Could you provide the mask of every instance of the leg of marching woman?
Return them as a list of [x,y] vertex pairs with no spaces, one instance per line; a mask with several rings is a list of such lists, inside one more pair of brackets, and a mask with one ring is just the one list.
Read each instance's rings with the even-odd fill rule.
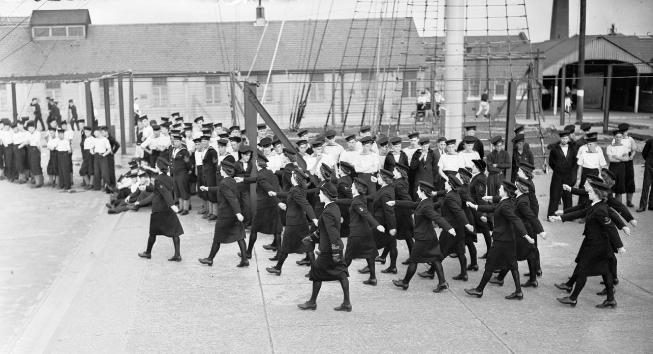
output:
[[252,254],[255,243],[257,240],[257,232],[255,231],[251,231],[250,234],[248,242],[247,254],[250,255]]
[[309,302],[314,303],[316,303],[316,300],[318,296],[319,292],[321,288],[322,282],[320,281],[313,281],[311,299],[310,297]]
[[151,254],[152,249],[154,244],[156,240],[156,235],[150,234],[148,238],[146,252],[147,254]]
[[174,236],[176,237],[172,237],[174,248],[174,253],[173,258],[180,258],[180,237],[178,236]]

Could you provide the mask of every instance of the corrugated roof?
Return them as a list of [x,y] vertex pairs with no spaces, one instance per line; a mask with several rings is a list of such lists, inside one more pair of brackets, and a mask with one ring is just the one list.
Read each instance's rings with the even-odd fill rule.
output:
[[37,10],[33,11],[30,20],[30,26],[36,26],[61,25],[87,25],[91,23],[90,15],[88,9],[72,9],[70,10]]
[[[90,25],[85,39],[65,40],[42,40],[30,42],[30,31],[28,26],[19,27],[6,37],[0,49],[0,77],[29,77],[87,75],[107,73],[130,70],[137,74],[153,74],[227,72],[233,70],[247,71],[254,60],[256,49],[265,27],[256,27],[250,22],[226,22],[222,23],[186,23],[107,25]],[[404,65],[404,53],[409,52],[407,66],[416,68],[425,64],[424,52],[413,19],[382,19],[356,20],[356,31],[352,31],[342,65],[344,70],[355,69],[358,53],[362,51],[358,68],[368,68],[373,66],[378,33],[381,32],[381,63],[385,65],[392,45],[392,56],[390,66],[396,68]],[[325,20],[312,21],[286,21],[284,26],[274,67],[276,71],[300,71],[306,69],[306,57],[314,29],[316,33],[312,53],[313,61],[316,57],[321,36],[326,24]],[[316,67],[320,71],[339,70],[352,19],[339,20],[330,20]],[[282,22],[270,21],[253,68],[254,72],[268,72]],[[406,34],[409,27],[411,35],[410,46],[407,51]],[[364,21],[368,27],[366,39],[361,38]],[[0,27],[0,37],[4,36],[12,27]]]

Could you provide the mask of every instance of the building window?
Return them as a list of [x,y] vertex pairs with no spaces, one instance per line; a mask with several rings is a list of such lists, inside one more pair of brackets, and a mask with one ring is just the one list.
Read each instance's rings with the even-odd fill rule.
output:
[[50,35],[50,28],[48,27],[34,27],[33,30],[33,37],[37,38],[45,37],[49,37]]
[[205,87],[206,103],[215,105],[221,103],[221,94],[220,87],[221,78],[218,76],[207,76],[205,79]]
[[[109,101],[110,106],[115,105],[115,98],[114,81],[113,79],[109,79],[108,83]],[[104,99],[104,84],[101,80],[99,84],[101,89],[100,100],[100,107],[104,107],[105,104]]]
[[[259,94],[263,95],[264,92],[265,94],[264,101],[266,102],[270,102],[274,101],[274,83],[273,85],[274,79],[274,75],[270,75],[269,82],[268,80],[267,85],[266,85],[265,81],[261,82],[261,93]],[[263,80],[267,81],[267,77]]]
[[404,72],[403,88],[402,91],[402,97],[417,97],[417,72],[415,71]]
[[167,105],[168,101],[168,96],[167,77],[156,77],[152,79],[153,103],[154,107],[162,107]]
[[312,82],[310,96],[310,100],[313,102],[324,102],[325,98],[325,78],[324,73],[315,73],[312,77]]
[[7,88],[7,84],[0,84],[0,111],[4,111],[9,109],[9,99],[8,94],[9,96],[9,91]]
[[365,100],[367,96],[368,100],[369,99],[370,91],[368,91],[372,89],[371,84],[372,86],[374,79],[375,81],[375,73],[369,71],[361,72],[360,89],[358,93],[359,98]]
[[84,37],[85,29],[85,27],[83,26],[68,26],[67,29],[67,36],[70,37]]
[[79,25],[74,25],[70,26],[48,26],[32,27],[32,35],[34,39],[58,39],[77,38],[81,38],[85,37],[85,26]]
[[60,100],[61,94],[61,82],[57,81],[50,81],[45,83],[45,91],[46,97],[49,97],[56,101]]
[[481,93],[481,80],[479,79],[469,79],[468,83],[467,94],[469,98],[476,98],[480,97]]
[[63,37],[67,36],[67,32],[66,27],[52,27],[52,28],[51,32],[53,37]]
[[506,95],[506,82],[502,80],[500,80],[494,82],[494,86],[493,95],[495,97],[505,97]]

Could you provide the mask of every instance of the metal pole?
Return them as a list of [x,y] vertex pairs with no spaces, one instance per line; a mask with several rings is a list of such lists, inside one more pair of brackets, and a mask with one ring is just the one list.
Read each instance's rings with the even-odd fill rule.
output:
[[[243,96],[244,98],[244,115],[245,127],[250,146],[253,151],[251,158],[250,163],[255,164],[257,160],[257,112],[252,101],[248,98],[248,90],[256,96],[257,87],[256,83],[244,82],[243,88],[244,92]],[[257,203],[256,183],[252,183],[250,186],[250,205],[252,217],[255,217]],[[251,169],[250,177],[256,178],[257,174],[256,164],[255,166]]]
[[447,113],[444,119],[444,136],[450,139],[455,138],[460,138],[462,131],[462,126],[464,107],[464,97],[463,93],[464,85],[464,41],[465,19],[464,21],[466,0],[447,0],[445,4],[446,29],[445,56],[445,96],[447,100]]
[[580,25],[579,36],[578,61],[577,86],[576,84],[577,94],[576,120],[579,124],[583,122],[584,99],[584,86],[585,64],[585,43],[586,21],[586,0],[580,0]]
[[[512,137],[514,129],[515,124],[516,106],[516,96],[517,84],[511,79],[508,86],[506,126],[505,135],[505,147],[506,151],[510,157],[510,161],[512,161],[512,156],[513,148]],[[511,166],[506,171],[506,178],[509,179],[511,175]]]
[[109,78],[104,78],[106,79],[102,79],[103,90],[104,104],[106,126],[110,129],[111,125],[110,108],[109,83]]
[[236,107],[235,86],[234,81],[235,79],[233,73],[230,73],[229,77],[230,81],[230,112],[231,114],[232,126],[239,124],[237,123],[236,110],[235,112]]
[[87,119],[87,124],[90,124],[92,126],[93,130],[97,129],[97,123],[95,119],[93,105],[92,94],[91,90],[90,81],[84,81],[85,89],[86,113]]
[[332,71],[331,80],[332,93],[330,110],[331,116],[331,123],[334,127],[335,125],[335,107],[336,87],[336,79],[337,77],[334,71]]
[[134,109],[134,101],[133,78],[133,73],[129,72],[129,90],[128,94],[129,100],[128,113],[129,111],[129,136],[131,144],[136,142],[135,132],[135,128],[134,128],[136,124],[134,114],[135,116]]
[[562,71],[560,89],[560,125],[563,126],[565,125],[565,104],[566,88],[565,84],[566,80],[566,65],[563,65],[561,69]]
[[607,68],[606,83],[604,87],[603,115],[603,133],[608,133],[609,113],[610,107],[611,87],[613,67],[613,64],[608,64]]
[[16,123],[18,118],[17,102],[16,87],[16,83],[11,81],[10,85],[11,85],[12,105],[12,110],[13,122]]
[[640,88],[640,75],[638,71],[636,78],[635,95],[634,109],[634,113],[638,113],[639,104]]
[[121,142],[121,153],[126,155],[126,140],[125,127],[124,106],[123,83],[123,78],[122,74],[118,74],[117,81],[118,79],[118,95],[119,117],[120,136]]
[[341,122],[344,122],[344,73],[340,71],[339,75],[340,79],[340,110]]

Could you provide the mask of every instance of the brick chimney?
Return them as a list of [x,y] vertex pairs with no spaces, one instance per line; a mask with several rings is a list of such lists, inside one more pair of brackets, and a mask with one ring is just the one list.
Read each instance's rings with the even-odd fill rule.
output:
[[258,5],[256,9],[256,20],[254,25],[257,26],[265,26],[266,22],[265,17],[265,10],[261,3],[261,0],[259,0]]
[[551,21],[550,38],[552,40],[561,39],[565,39],[569,37],[569,0],[553,0],[552,15]]

